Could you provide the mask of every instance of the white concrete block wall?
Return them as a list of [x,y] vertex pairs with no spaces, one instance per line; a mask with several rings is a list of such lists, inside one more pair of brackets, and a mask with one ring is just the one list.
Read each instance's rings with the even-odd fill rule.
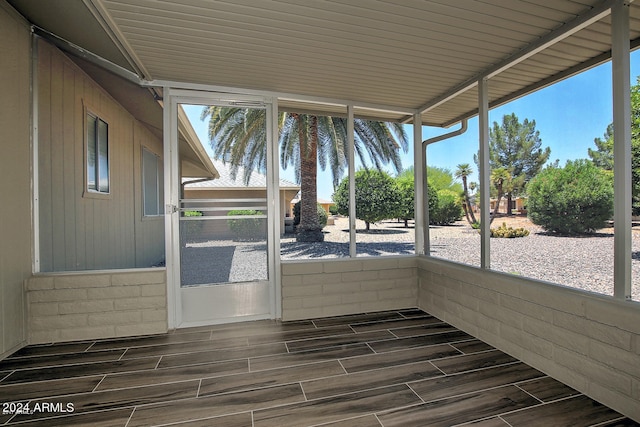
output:
[[294,320],[416,307],[417,301],[416,257],[386,257],[382,258],[352,258],[306,261],[282,262],[282,296],[283,320]]
[[420,308],[506,352],[591,397],[640,422],[640,303],[623,301],[550,284],[542,283],[516,276],[464,266],[428,257],[419,257],[417,261],[419,291],[418,304]]
[[113,271],[82,273],[63,273],[39,274],[31,277],[25,284],[28,308],[28,318],[29,344],[35,344],[164,333],[167,327],[166,271],[162,269],[142,269],[135,271]]

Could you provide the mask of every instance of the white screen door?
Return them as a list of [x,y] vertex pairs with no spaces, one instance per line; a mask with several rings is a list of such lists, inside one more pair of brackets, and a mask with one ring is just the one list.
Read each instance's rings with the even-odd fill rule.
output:
[[[273,121],[271,104],[260,98],[225,94],[222,100],[220,94],[194,93],[186,91],[169,91],[171,102],[171,137],[173,150],[165,161],[172,179],[170,189],[172,203],[168,205],[171,233],[171,260],[167,262],[169,298],[169,319],[175,328],[277,317],[274,277],[276,233],[279,221],[275,221],[278,191],[266,183],[277,182],[273,170]],[[261,166],[251,170],[247,164],[238,164],[236,170],[229,159],[212,159],[220,178],[204,181],[194,164],[193,151],[185,148],[186,139],[193,138],[193,130],[208,129],[213,116],[207,116],[203,122],[186,125],[184,119],[200,120],[200,114],[194,116],[193,111],[212,107],[225,109],[240,117],[250,117],[262,127],[259,131],[264,138]],[[201,142],[211,154],[209,135],[200,136]],[[246,124],[230,124],[242,131]],[[250,170],[250,178],[246,176],[246,170]]]

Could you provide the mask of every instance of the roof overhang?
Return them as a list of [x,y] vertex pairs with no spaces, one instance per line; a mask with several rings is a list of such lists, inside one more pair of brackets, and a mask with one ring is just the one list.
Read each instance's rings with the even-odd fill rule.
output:
[[[264,94],[277,97],[282,110],[346,116],[346,105],[353,105],[356,117],[372,119],[410,122],[416,113],[421,114],[423,124],[446,127],[477,114],[477,81],[488,77],[490,106],[498,106],[604,62],[610,58],[611,42],[610,6],[623,0],[458,0],[454,2],[439,0],[406,3],[388,0],[354,2],[345,0],[327,4],[313,0],[260,2],[195,0],[184,3],[162,2],[146,0],[6,0],[31,22],[136,74],[150,86],[174,85],[212,90]],[[635,49],[640,43],[640,3],[626,2],[630,9],[630,44]]]

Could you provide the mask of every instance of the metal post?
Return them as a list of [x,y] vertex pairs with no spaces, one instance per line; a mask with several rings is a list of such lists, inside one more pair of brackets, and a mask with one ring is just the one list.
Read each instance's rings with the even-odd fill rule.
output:
[[414,207],[415,239],[415,253],[418,255],[428,254],[429,241],[428,226],[428,222],[424,219],[428,217],[428,196],[426,193],[427,186],[425,185],[426,163],[423,153],[422,142],[422,124],[421,115],[416,113],[413,118],[414,148],[414,179],[415,203]]
[[489,126],[488,113],[489,109],[488,96],[488,83],[487,79],[480,79],[478,83],[479,109],[479,157],[480,163],[479,167],[481,202],[480,200],[481,218],[481,268],[490,269],[490,179],[489,156]]
[[631,181],[631,112],[630,87],[629,4],[625,1],[619,0],[611,8],[613,104],[614,147],[614,244],[614,296],[619,299],[631,299],[631,258],[632,254],[631,223],[632,198]]
[[348,209],[349,213],[349,226],[350,240],[349,251],[350,257],[357,257],[356,246],[356,212],[355,189],[355,155],[354,122],[354,109],[353,105],[347,105],[347,111],[348,115],[347,124],[348,148],[348,164],[349,186],[349,205]]

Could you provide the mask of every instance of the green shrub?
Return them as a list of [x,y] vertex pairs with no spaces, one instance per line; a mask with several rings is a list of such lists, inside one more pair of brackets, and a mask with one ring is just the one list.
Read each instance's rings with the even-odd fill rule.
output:
[[500,238],[509,238],[524,237],[529,235],[529,230],[522,228],[518,228],[514,229],[513,227],[507,227],[505,222],[499,227],[490,229],[490,236]]
[[337,215],[338,213],[338,211],[337,206],[336,206],[333,204],[329,206],[329,211],[331,215]]
[[259,215],[263,215],[262,212],[254,210],[233,210],[228,212],[227,216],[246,216],[246,218],[229,219],[227,220],[229,228],[239,239],[247,240],[262,239],[265,235],[266,222],[264,218],[251,218],[251,216]]
[[[185,234],[185,238],[190,241],[191,240],[199,238],[203,227],[203,222],[199,220],[188,220],[186,221],[181,221],[181,225],[182,229],[181,232]],[[183,211],[182,213],[183,217],[198,217],[203,216],[203,212],[199,211],[192,210],[190,211]]]
[[[319,204],[317,204],[318,225],[322,228],[326,227],[328,216],[326,212],[323,207]],[[300,202],[297,202],[294,206],[293,210],[294,216],[294,226],[300,225]]]
[[429,215],[429,220],[430,224],[439,225],[448,225],[461,219],[463,215],[463,212],[459,195],[455,192],[447,189],[437,190],[437,203],[436,207]]
[[592,233],[596,230],[604,227],[613,214],[613,185],[611,177],[607,172],[600,169],[591,162],[585,160],[567,161],[565,168],[551,167],[544,170],[531,180],[527,187],[528,199],[528,215],[533,223],[539,225],[547,231],[565,234],[579,234]]

